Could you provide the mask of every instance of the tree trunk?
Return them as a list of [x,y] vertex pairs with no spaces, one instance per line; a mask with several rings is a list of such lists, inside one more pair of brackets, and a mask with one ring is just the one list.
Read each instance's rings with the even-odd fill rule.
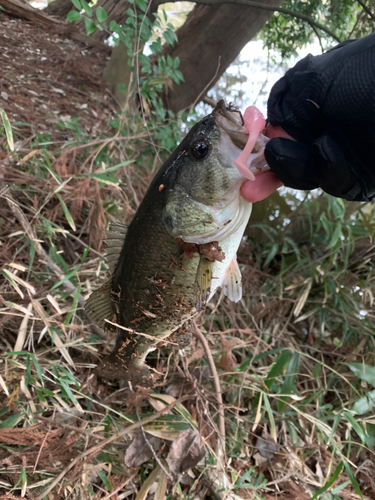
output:
[[[177,30],[178,43],[173,47],[169,47],[167,52],[172,57],[180,57],[180,68],[186,81],[174,87],[165,95],[166,107],[176,112],[187,108],[204,97],[205,93],[214,85],[246,44],[258,33],[273,14],[272,12],[241,5],[226,4],[212,6],[198,5],[192,10],[183,26]],[[264,0],[263,4],[278,7],[283,0]]]
[[[103,73],[103,76],[121,109],[126,109],[131,112],[136,112],[139,105],[136,84],[135,75],[132,71],[128,63],[129,58],[127,54],[128,50],[124,44],[120,42],[118,46],[113,49],[111,56]],[[123,9],[127,8],[125,4],[129,5],[127,0],[119,0],[115,8],[111,10],[111,14],[118,24],[122,24],[126,21],[126,16],[124,16]],[[153,18],[153,14],[157,11],[157,6],[155,2],[151,4],[147,14],[148,18]],[[127,86],[127,92],[118,88],[119,83]],[[97,5],[106,3],[109,3],[114,0],[99,0]],[[144,47],[144,41],[139,41],[139,50],[142,51]],[[122,5],[120,10],[118,4]]]
[[58,16],[64,18],[64,21],[69,12],[74,9],[74,7],[71,1],[72,0],[55,0],[49,4],[43,11],[49,15]]

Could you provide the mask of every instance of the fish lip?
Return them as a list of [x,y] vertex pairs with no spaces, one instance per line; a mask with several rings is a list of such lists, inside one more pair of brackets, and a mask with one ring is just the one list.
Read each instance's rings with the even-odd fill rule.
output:
[[[225,131],[230,137],[233,143],[240,149],[244,149],[248,139],[249,134],[244,125],[242,114],[236,107],[231,104],[227,106],[225,101],[221,99],[216,106],[212,113],[215,119],[217,126]],[[238,115],[238,119],[234,116],[234,112]]]

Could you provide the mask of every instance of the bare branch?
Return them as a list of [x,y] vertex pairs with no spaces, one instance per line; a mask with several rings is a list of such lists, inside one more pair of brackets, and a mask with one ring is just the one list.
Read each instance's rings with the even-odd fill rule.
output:
[[[329,29],[323,25],[317,22],[310,17],[304,14],[280,7],[277,7],[250,0],[195,0],[196,4],[212,5],[227,4],[245,5],[257,9],[264,10],[286,14],[309,23],[313,27],[317,28],[323,31],[340,44],[342,40],[338,37]],[[179,0],[156,0],[157,5],[161,5],[167,1],[173,2],[177,2]]]
[[357,2],[369,16],[375,23],[375,16],[368,7],[369,6],[366,6],[362,0],[356,0]]
[[194,328],[193,332],[196,337],[201,343],[205,352],[213,380],[218,406],[218,419],[219,437],[218,444],[221,440],[221,445],[222,446],[218,445],[218,459],[223,457],[223,454],[225,457],[225,419],[223,402],[222,398],[222,394],[219,377],[216,368],[215,363],[213,359],[212,354],[206,339],[200,331],[194,319],[192,322]]

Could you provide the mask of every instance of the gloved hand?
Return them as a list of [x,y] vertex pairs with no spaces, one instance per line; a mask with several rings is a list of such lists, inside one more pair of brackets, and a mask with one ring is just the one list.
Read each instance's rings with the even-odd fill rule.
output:
[[268,118],[271,126],[280,126],[297,141],[278,137],[270,140],[265,148],[265,156],[270,168],[285,185],[293,188],[308,190],[320,187],[331,195],[355,201],[369,201],[375,196],[375,33],[360,40],[344,42],[326,53],[318,56],[308,55],[287,72],[273,87],[268,102]]

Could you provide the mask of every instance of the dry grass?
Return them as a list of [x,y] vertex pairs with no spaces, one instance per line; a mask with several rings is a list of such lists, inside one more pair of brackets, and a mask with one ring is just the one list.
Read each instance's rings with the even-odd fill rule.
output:
[[[101,257],[102,233],[110,221],[130,222],[159,162],[139,121],[115,117],[120,133],[94,138],[79,137],[82,144],[60,148],[36,138],[11,154],[5,135],[0,135],[1,159],[0,222],[1,233],[0,336],[0,498],[75,498],[90,499],[157,498],[237,498],[294,500],[314,498],[336,499],[375,498],[374,469],[375,422],[372,416],[374,392],[374,283],[373,206],[347,207],[327,197],[309,198],[290,215],[290,224],[273,226],[266,218],[263,225],[250,227],[247,241],[242,244],[238,258],[243,274],[244,297],[237,305],[218,294],[196,321],[197,335],[184,353],[168,347],[155,352],[148,361],[162,376],[152,392],[98,379],[93,369],[110,349],[114,339],[91,325],[83,310],[83,302],[107,275]],[[198,429],[205,451],[205,459],[195,463],[186,449],[179,451],[188,473],[172,473],[166,461],[172,441],[176,448],[183,432]],[[128,456],[135,468],[125,465],[126,450],[141,427],[138,463]],[[161,159],[167,157],[164,148],[160,148]]]

